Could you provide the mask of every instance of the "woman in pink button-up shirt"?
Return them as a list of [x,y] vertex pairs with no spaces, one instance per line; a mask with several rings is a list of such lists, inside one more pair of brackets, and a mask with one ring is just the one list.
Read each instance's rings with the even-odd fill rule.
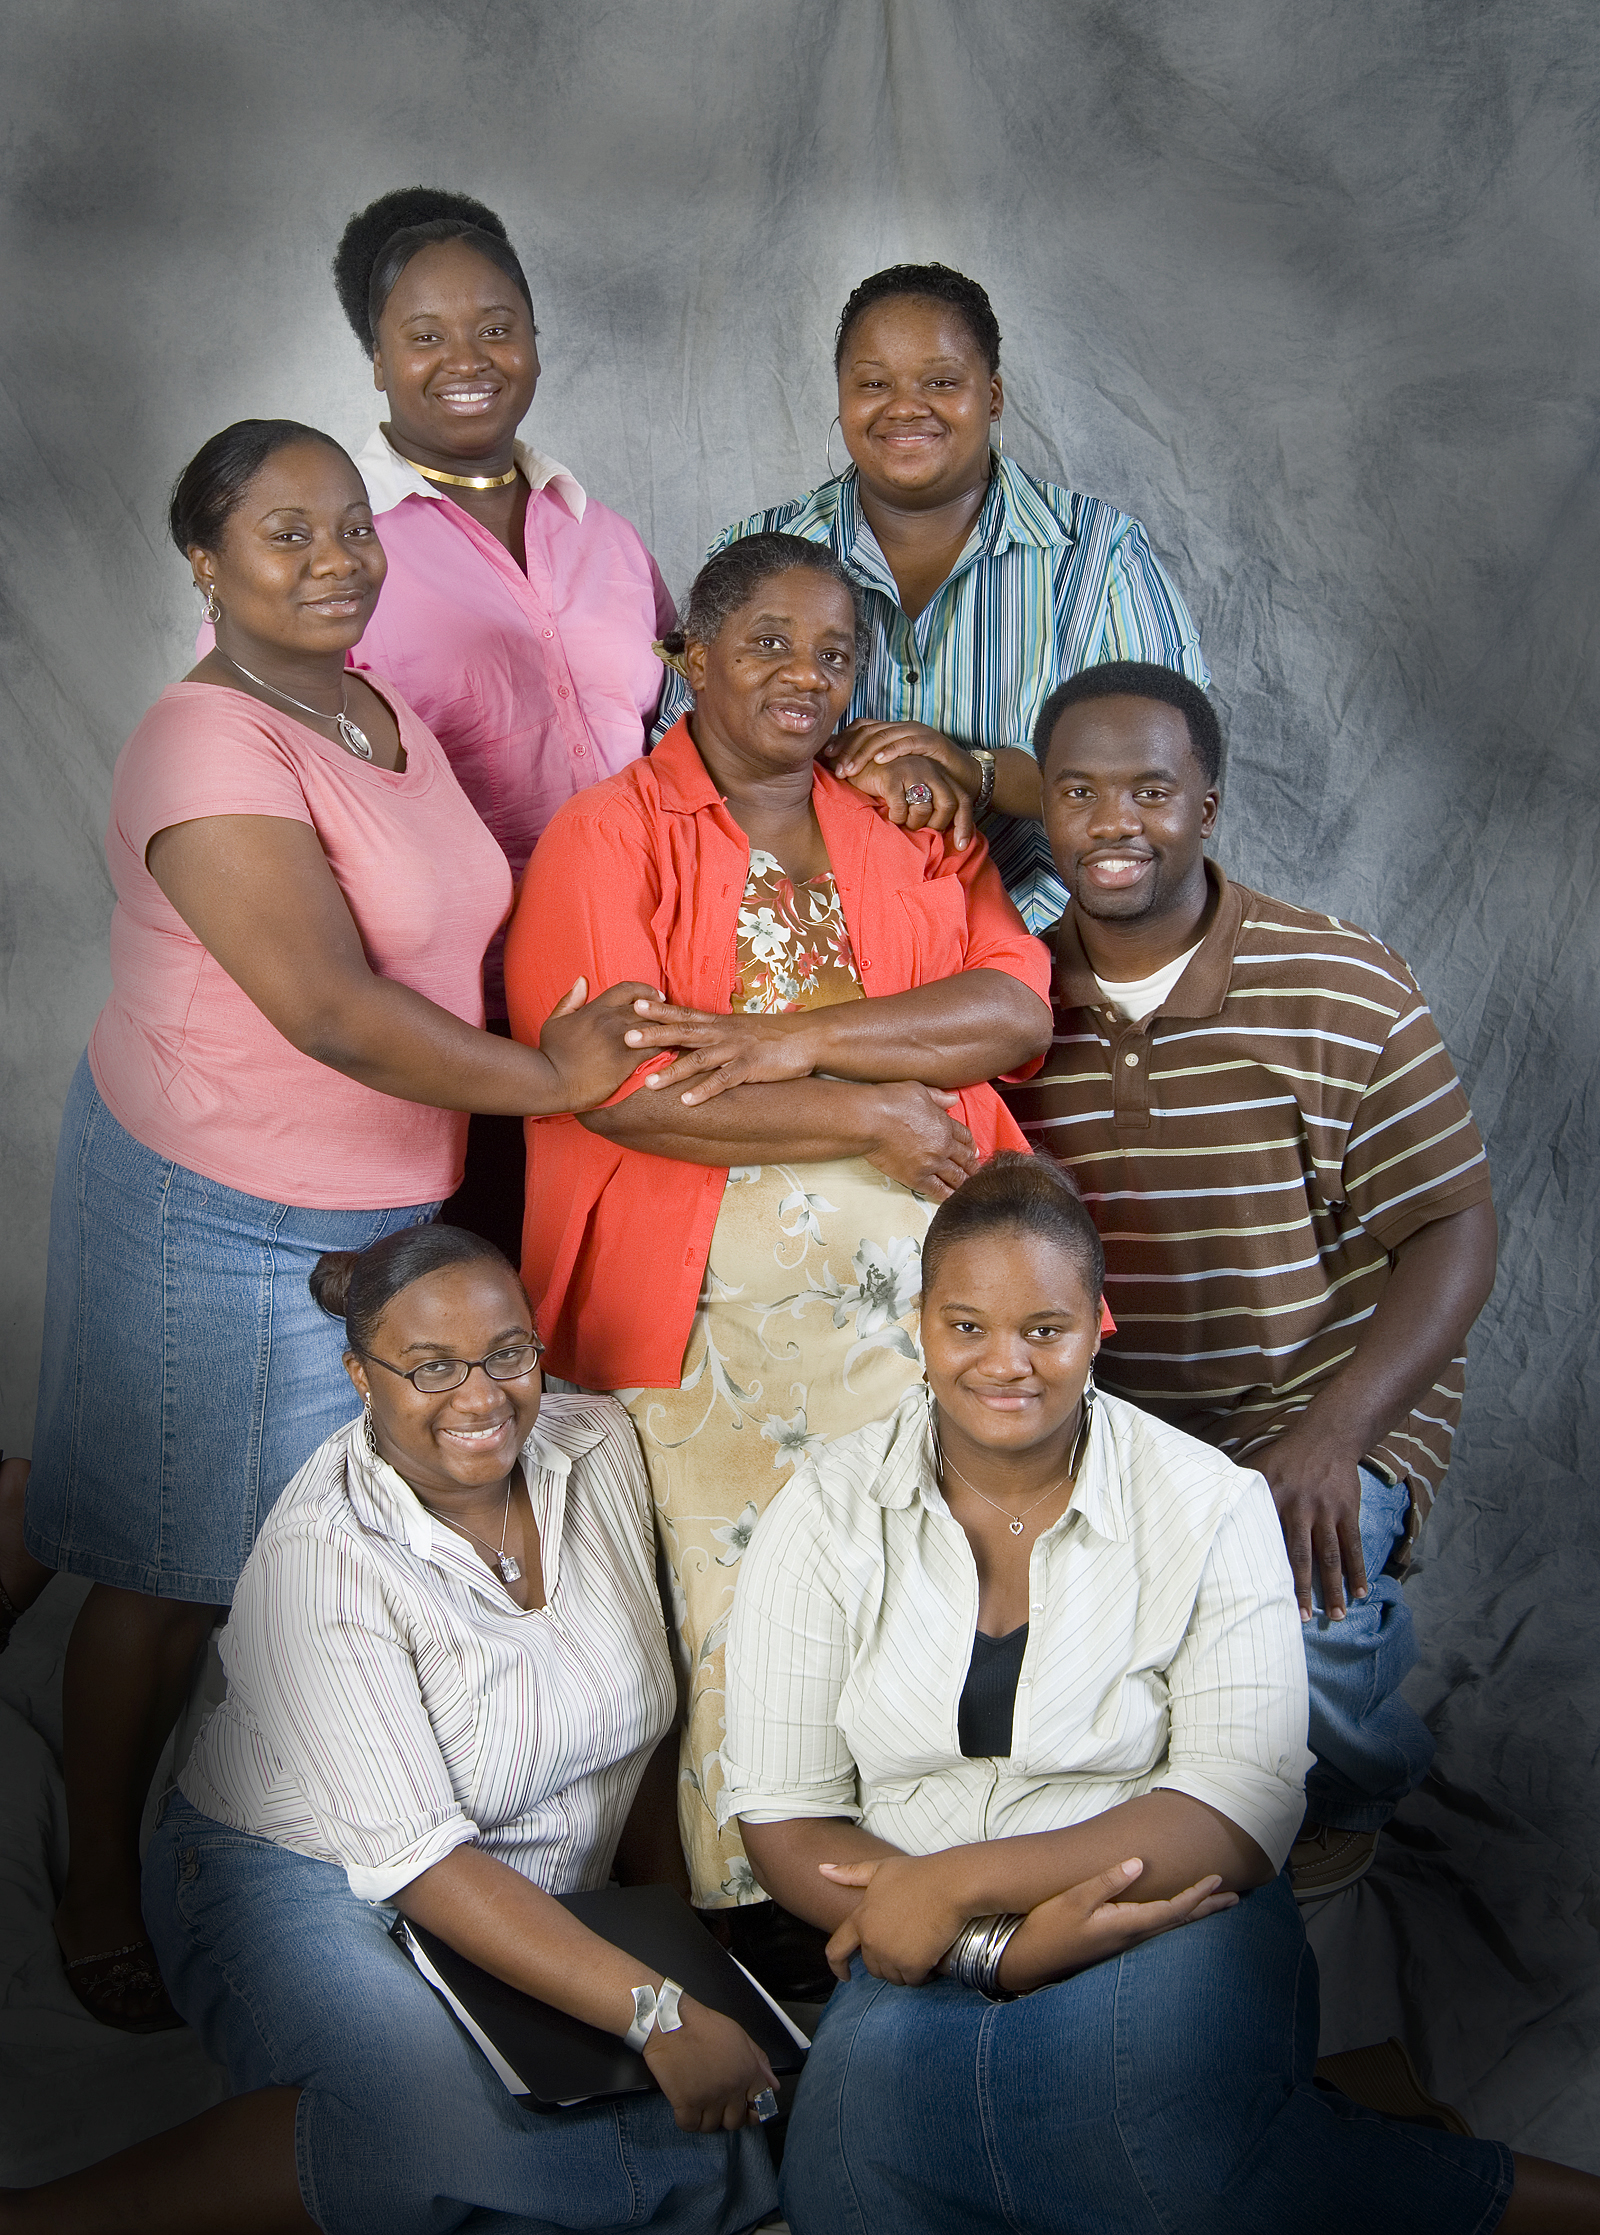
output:
[[[333,267],[341,300],[387,399],[387,417],[358,457],[389,568],[382,599],[352,664],[390,677],[442,744],[460,783],[519,877],[543,828],[567,799],[639,757],[662,691],[663,670],[652,643],[677,621],[663,578],[633,526],[589,497],[567,469],[514,440],[533,399],[540,368],[529,287],[499,218],[477,201],[427,188],[384,195],[348,223]],[[517,1256],[522,1218],[522,1136],[518,1123],[474,1117],[463,1186],[444,1216],[483,1232]],[[506,1029],[499,940],[484,959],[489,1029]]]

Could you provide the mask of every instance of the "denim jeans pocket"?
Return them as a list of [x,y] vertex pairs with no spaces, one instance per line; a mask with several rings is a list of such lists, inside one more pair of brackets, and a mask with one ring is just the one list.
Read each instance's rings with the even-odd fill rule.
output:
[[174,1873],[174,1905],[183,1925],[198,1947],[209,1947],[218,1907],[229,1913],[247,1896],[246,1885],[252,1856],[270,1843],[205,1817],[186,1805],[183,1817],[174,1816],[169,1829],[172,1846],[171,1866]]

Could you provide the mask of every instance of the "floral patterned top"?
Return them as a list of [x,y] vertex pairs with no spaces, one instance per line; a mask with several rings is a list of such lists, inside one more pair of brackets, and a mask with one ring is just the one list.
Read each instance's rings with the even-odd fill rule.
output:
[[748,879],[736,922],[738,977],[730,998],[734,1013],[792,1013],[865,998],[832,872],[795,884],[774,856],[752,847]]

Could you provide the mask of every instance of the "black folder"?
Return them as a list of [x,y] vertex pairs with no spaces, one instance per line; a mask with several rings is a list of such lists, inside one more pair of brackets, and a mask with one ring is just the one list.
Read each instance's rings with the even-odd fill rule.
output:
[[[551,2111],[598,2098],[645,2092],[657,2086],[643,2057],[618,2037],[553,2008],[477,1967],[426,1929],[401,1919],[393,1930],[400,1944],[481,2048],[510,2092],[534,2109]],[[670,1886],[614,1887],[562,1896],[561,1903],[591,1930],[653,1970],[675,1979],[694,1999],[736,2020],[779,2075],[799,2070],[809,2043],[762,1987],[723,1949]]]

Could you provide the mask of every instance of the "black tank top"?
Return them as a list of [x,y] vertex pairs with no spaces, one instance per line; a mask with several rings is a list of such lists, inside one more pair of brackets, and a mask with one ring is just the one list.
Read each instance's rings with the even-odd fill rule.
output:
[[1011,1752],[1015,1697],[1028,1636],[1026,1623],[999,1639],[975,1632],[972,1654],[958,1708],[958,1733],[962,1755],[969,1758],[1008,1757]]

